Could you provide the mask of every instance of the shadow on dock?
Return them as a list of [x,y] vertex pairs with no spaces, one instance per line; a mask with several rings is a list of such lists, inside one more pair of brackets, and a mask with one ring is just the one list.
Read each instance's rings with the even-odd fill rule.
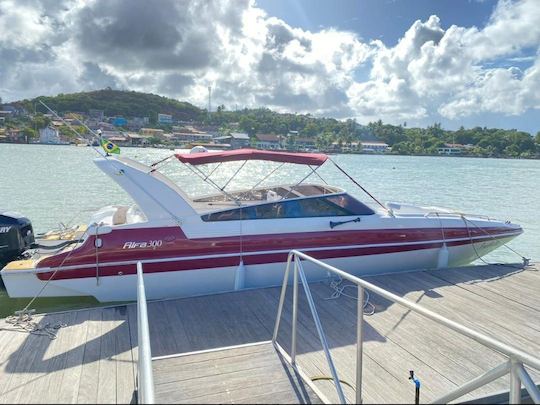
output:
[[[29,402],[42,392],[42,400],[66,402],[127,402],[131,401],[135,384],[137,353],[137,320],[135,304],[106,308],[99,308],[44,315],[39,323],[67,323],[67,327],[60,330],[56,340],[9,330],[4,321],[0,321],[0,397],[7,402]],[[441,327],[372,293],[369,302],[375,306],[375,314],[365,317],[364,377],[366,401],[384,402],[409,400],[413,392],[408,378],[408,370],[412,370],[424,380],[423,400],[434,398],[503,361],[502,356]],[[370,282],[405,297],[447,317],[535,354],[540,351],[540,298],[537,287],[540,280],[538,265],[523,269],[520,265],[489,265],[366,277]],[[280,292],[278,287],[207,296],[150,302],[148,308],[152,353],[154,357],[271,340]],[[329,300],[332,291],[327,282],[311,284],[311,290],[341,378],[353,383],[356,336],[356,300],[346,297]],[[328,370],[314,324],[303,291],[300,286],[298,338],[299,363],[312,375],[328,375]],[[286,350],[290,350],[292,301],[289,287],[278,340]],[[320,383],[332,399],[332,385],[329,381]],[[494,390],[508,385],[498,380],[492,384]],[[348,295],[356,295],[356,288],[346,289]]]

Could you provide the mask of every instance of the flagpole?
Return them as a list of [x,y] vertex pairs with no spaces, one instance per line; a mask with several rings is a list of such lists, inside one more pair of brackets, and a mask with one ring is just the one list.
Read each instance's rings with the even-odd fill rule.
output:
[[[66,121],[61,117],[54,111],[46,105],[43,101],[38,99],[39,102],[51,113],[57,118],[61,120],[66,126],[74,132],[77,136],[82,137],[82,135],[77,131]],[[101,136],[99,136],[93,131],[83,122],[81,122],[84,127],[95,137],[97,138],[101,146]],[[91,146],[100,156],[104,157],[108,156],[108,154],[104,155],[99,149],[92,145]]]

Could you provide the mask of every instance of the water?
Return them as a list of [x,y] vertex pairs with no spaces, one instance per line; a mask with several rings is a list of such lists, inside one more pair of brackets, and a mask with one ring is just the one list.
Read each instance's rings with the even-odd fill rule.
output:
[[[540,261],[540,216],[538,212],[538,200],[540,196],[540,161],[443,157],[384,156],[368,155],[336,155],[331,157],[336,161],[381,201],[394,201],[454,208],[463,212],[488,215],[492,217],[511,220],[522,225],[526,232],[509,245],[534,261]],[[20,212],[31,219],[36,233],[56,228],[60,222],[65,224],[86,223],[93,212],[106,205],[131,203],[130,197],[94,165],[92,160],[97,154],[89,147],[0,144],[0,207]],[[213,191],[210,187],[201,186],[201,180],[174,159],[162,167],[162,172],[169,176],[190,193],[198,195]],[[248,162],[237,178],[239,184],[253,185],[277,164],[273,163]],[[366,196],[328,162],[319,169],[321,176],[331,184],[343,187],[365,200]],[[88,298],[61,299],[46,298],[36,304],[40,310],[47,310],[81,307],[97,304],[95,300]],[[146,163],[152,163],[172,154],[171,150],[144,148],[123,148],[122,154]],[[308,173],[308,169],[293,165],[286,165],[276,172],[273,183],[299,181]],[[7,297],[4,290],[0,290],[0,318],[25,305],[27,299],[14,300]],[[486,260],[501,262],[514,262],[520,259],[503,247],[489,255]],[[236,171],[241,163],[231,163],[221,167],[214,175],[218,184],[224,184],[227,177]],[[320,181],[315,176],[309,180]]]

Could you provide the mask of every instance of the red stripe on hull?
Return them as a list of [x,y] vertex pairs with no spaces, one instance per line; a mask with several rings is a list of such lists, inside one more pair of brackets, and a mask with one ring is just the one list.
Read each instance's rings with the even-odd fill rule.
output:
[[[154,273],[227,267],[238,266],[241,256],[245,265],[255,265],[275,263],[286,263],[288,252],[266,253],[244,256],[237,255],[233,256],[182,260],[154,263],[144,263],[144,273]],[[442,247],[442,242],[430,242],[420,244],[372,247],[342,248],[314,251],[309,252],[310,256],[319,259],[326,259],[346,257],[376,255],[394,253],[407,252],[419,250],[438,248]],[[56,280],[90,278],[96,277],[96,268],[82,268],[57,272],[52,279]],[[99,277],[136,274],[136,264],[119,264],[99,268]],[[457,246],[471,244],[470,238],[457,241],[447,242],[447,246]],[[39,279],[45,281],[53,276],[53,271],[36,274]],[[476,239],[474,243],[494,240],[490,237]],[[510,235],[500,235],[495,239],[501,239]]]
[[[440,228],[400,229],[310,232],[263,235],[244,235],[241,248],[239,236],[188,239],[179,227],[118,230],[101,236],[103,246],[97,250],[99,263],[160,259],[206,255],[233,254],[243,251],[247,253],[263,251],[339,247],[352,245],[397,244],[420,242],[428,243],[434,240],[442,240],[443,236]],[[67,258],[68,253],[63,253],[42,259],[36,266],[40,268],[94,264],[96,260],[95,237],[91,236]],[[444,239],[454,239],[485,236],[485,231],[496,237],[506,233],[516,233],[515,229],[500,227],[499,228],[469,229],[470,236],[465,228],[449,228],[444,230]],[[129,241],[140,242],[162,241],[159,248],[131,248],[125,244]]]

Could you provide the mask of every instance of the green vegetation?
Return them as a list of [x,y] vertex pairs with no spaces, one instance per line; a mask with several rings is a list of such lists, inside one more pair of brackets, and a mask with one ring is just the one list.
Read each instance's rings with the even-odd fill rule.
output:
[[[529,158],[540,157],[540,131],[534,139],[528,132],[477,127],[469,129],[461,128],[456,131],[444,130],[438,122],[426,128],[407,128],[406,124],[397,126],[383,123],[382,121],[372,122],[365,126],[358,125],[355,120],[340,121],[329,118],[315,118],[310,115],[290,114],[280,114],[267,109],[246,109],[239,111],[226,111],[224,106],[220,106],[217,112],[203,118],[206,123],[220,126],[223,132],[231,132],[231,123],[238,123],[238,129],[252,135],[259,133],[269,133],[284,135],[291,131],[298,131],[298,136],[316,138],[316,146],[323,150],[329,149],[332,144],[349,145],[353,142],[373,140],[385,142],[392,147],[392,153],[411,155],[429,155],[438,154],[438,149],[448,144],[471,145],[462,150],[463,155],[491,157],[514,157]],[[289,142],[295,142],[293,138],[289,138]]]
[[409,128],[384,124],[380,121],[367,125],[377,137],[391,146],[393,153],[402,154],[437,154],[437,149],[449,144],[471,145],[463,150],[463,154],[475,156],[494,157],[514,157],[531,158],[540,156],[540,137],[533,138],[529,133],[515,130],[494,129],[478,127],[467,129],[462,127],[456,131],[443,130],[440,124],[435,124],[426,128]]
[[158,113],[172,114],[175,120],[188,120],[197,119],[201,113],[200,109],[186,102],[180,102],[176,100],[152,94],[141,93],[133,91],[123,91],[109,89],[69,94],[62,94],[52,97],[40,97],[15,103],[21,105],[29,112],[35,111],[44,113],[48,111],[38,102],[41,100],[58,113],[73,112],[81,112],[86,113],[91,109],[103,110],[106,116],[141,117],[149,117],[152,123],[156,122]]
[[[438,122],[426,128],[410,128],[405,125],[395,125],[385,124],[380,120],[364,126],[351,119],[341,121],[331,118],[316,118],[309,114],[278,113],[265,108],[230,111],[223,105],[218,106],[216,111],[211,113],[190,104],[152,94],[105,89],[96,91],[70,94],[60,94],[54,97],[40,97],[30,100],[24,100],[13,104],[23,106],[30,114],[36,110],[39,114],[17,117],[6,123],[6,127],[33,128],[34,132],[28,130],[27,134],[30,138],[36,136],[35,130],[48,125],[49,120],[41,114],[46,112],[44,107],[38,103],[40,99],[59,113],[76,112],[87,113],[91,109],[104,110],[105,116],[142,117],[150,117],[151,127],[164,129],[167,133],[172,129],[170,125],[157,125],[157,113],[171,114],[175,120],[189,121],[198,124],[218,128],[222,134],[238,131],[246,132],[251,136],[262,133],[286,136],[292,132],[296,135],[287,137],[287,144],[293,149],[297,138],[313,138],[318,148],[324,150],[332,149],[332,144],[345,145],[361,141],[383,141],[392,147],[392,153],[424,155],[437,154],[439,149],[447,144],[455,144],[468,145],[461,154],[473,156],[540,158],[540,130],[534,138],[527,132],[480,127],[466,129],[462,127],[456,131],[444,130]],[[70,133],[61,127],[62,134],[70,138]],[[158,144],[162,141],[155,137],[149,143]],[[82,134],[84,129],[78,128]]]

